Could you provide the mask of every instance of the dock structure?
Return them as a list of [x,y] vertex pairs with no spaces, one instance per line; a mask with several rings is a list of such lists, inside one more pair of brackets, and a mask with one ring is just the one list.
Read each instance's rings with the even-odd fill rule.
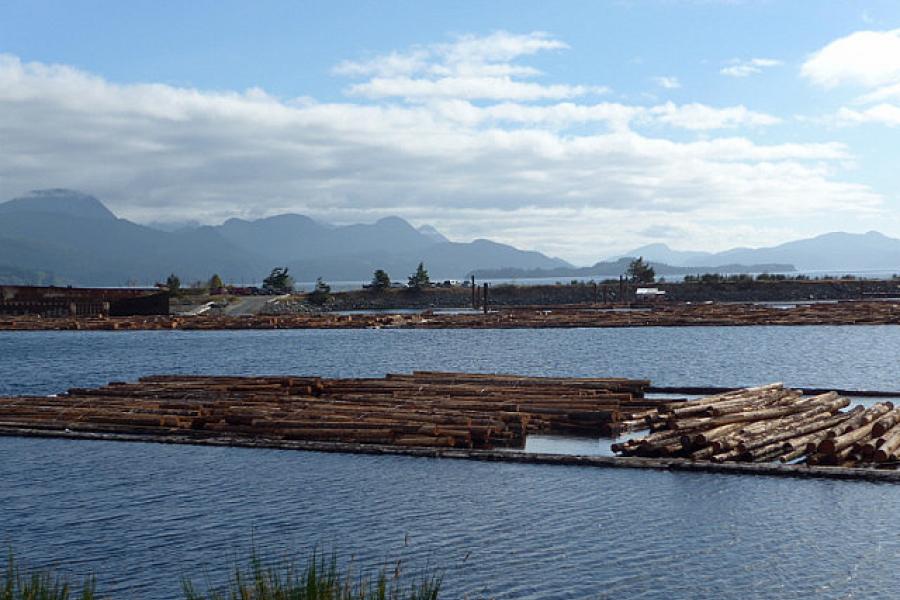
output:
[[75,388],[60,396],[0,398],[0,429],[11,430],[75,431],[164,437],[184,434],[198,438],[215,436],[407,446],[465,448],[524,447],[527,432],[601,434],[614,432],[619,421],[639,418],[670,402],[644,398],[643,390],[650,382],[617,378],[556,378],[433,372],[418,372],[363,379],[331,379],[301,376],[279,377],[151,376],[134,383],[114,383],[98,388]]
[[820,325],[900,325],[900,303],[892,301],[855,301],[782,306],[746,304],[665,304],[636,308],[596,305],[541,307],[504,307],[491,305],[484,313],[449,314],[426,311],[415,314],[343,314],[335,313],[237,316],[217,315],[180,316],[171,315],[114,317],[77,315],[49,318],[37,316],[0,316],[0,330],[166,330],[319,329],[371,329],[394,328],[417,329],[513,329],[536,328],[603,328],[705,326],[751,326],[768,325],[791,326]]
[[0,290],[0,314],[5,316],[0,322],[6,323],[17,320],[15,316],[25,321],[62,318],[78,320],[99,317],[122,317],[156,315],[169,315],[169,296],[166,291],[155,288],[85,288],[50,286],[29,286],[1,285]]

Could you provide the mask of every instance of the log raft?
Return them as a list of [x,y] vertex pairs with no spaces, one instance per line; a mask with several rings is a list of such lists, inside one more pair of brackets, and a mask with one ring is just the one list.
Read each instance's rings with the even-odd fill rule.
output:
[[608,466],[662,465],[666,468],[707,469],[701,465],[730,465],[725,472],[770,472],[777,465],[793,467],[776,473],[795,473],[797,464],[816,469],[849,469],[846,473],[893,467],[900,462],[900,409],[887,402],[849,409],[850,400],[834,392],[806,396],[779,383],[725,392],[692,401],[645,398],[648,381],[613,378],[569,378],[420,371],[377,378],[332,379],[310,376],[252,377],[161,375],[145,377],[134,383],[114,382],[98,388],[73,388],[58,396],[0,398],[0,435],[29,435],[315,449],[320,448],[425,448],[464,452],[522,448],[529,433],[601,435],[629,429],[651,429],[649,434],[612,445],[615,452],[625,457]]
[[645,398],[643,391],[650,382],[618,378],[560,378],[419,371],[408,374],[392,374],[382,378],[337,379],[303,376],[255,377],[161,375],[145,377],[134,383],[116,382],[97,388],[73,388],[60,396],[0,398],[0,428],[165,436],[186,435],[197,437],[236,436],[300,441],[459,448],[523,447],[528,433],[600,435],[616,431],[637,414],[672,406],[674,402]]
[[777,383],[765,386],[728,391],[677,405],[662,406],[645,418],[645,425],[652,431],[647,436],[613,444],[613,451],[624,456],[659,458],[680,458],[718,463],[799,463],[847,467],[892,467],[900,461],[900,409],[889,402],[879,402],[867,408],[859,406],[846,410],[851,400],[833,391],[805,397],[801,390],[791,390]]

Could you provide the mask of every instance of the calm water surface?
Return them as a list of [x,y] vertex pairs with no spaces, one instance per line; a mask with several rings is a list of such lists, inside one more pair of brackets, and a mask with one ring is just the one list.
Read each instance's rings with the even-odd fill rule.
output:
[[648,378],[658,385],[749,385],[780,381],[797,386],[900,390],[900,326],[811,327],[703,327],[608,329],[492,330],[307,330],[185,332],[181,331],[99,332],[0,332],[0,394],[56,393],[70,386],[102,385],[113,379],[131,379],[152,373],[259,374],[318,374],[326,376],[381,376],[385,373],[421,369],[508,372],[533,375],[608,376]]
[[[335,545],[345,559],[352,555],[363,563],[402,559],[411,571],[429,562],[446,570],[445,597],[549,598],[897,598],[900,559],[900,487],[862,482],[810,481],[756,477],[444,461],[424,459],[122,443],[0,438],[0,542],[35,564],[56,564],[73,573],[96,572],[101,590],[114,597],[177,598],[183,573],[220,581],[222,567],[245,552],[252,541],[277,556],[307,553],[314,544]],[[604,330],[408,331],[125,332],[0,333],[0,394],[54,393],[75,385],[93,385],[155,373],[316,373],[335,376],[367,376],[414,369],[452,369],[543,374],[645,376],[660,384],[746,385],[779,380],[798,386],[900,389],[897,373],[900,327],[767,327]]]

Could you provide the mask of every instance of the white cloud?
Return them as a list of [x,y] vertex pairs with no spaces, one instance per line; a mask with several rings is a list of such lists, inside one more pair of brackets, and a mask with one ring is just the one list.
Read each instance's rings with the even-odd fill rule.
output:
[[572,85],[543,85],[531,82],[516,81],[508,77],[456,77],[429,79],[404,77],[384,78],[374,78],[364,83],[352,85],[348,90],[349,95],[362,96],[375,99],[400,97],[410,100],[437,98],[492,99],[520,100],[565,99],[582,96],[590,92],[597,93],[607,93],[607,88]]
[[[97,194],[123,216],[142,221],[182,219],[217,222],[233,216],[256,217],[292,211],[345,222],[396,214],[420,223],[433,223],[456,240],[483,236],[580,260],[593,260],[647,227],[677,220],[686,230],[699,232],[693,242],[700,246],[728,237],[739,219],[780,218],[799,223],[828,211],[852,218],[878,211],[883,199],[866,186],[840,181],[840,165],[852,157],[845,146],[835,143],[758,144],[733,128],[776,124],[778,119],[740,106],[717,108],[700,104],[644,106],[613,103],[544,102],[532,104],[500,94],[497,102],[469,102],[466,92],[376,103],[353,101],[322,103],[311,98],[283,101],[258,90],[222,93],[157,84],[119,85],[71,67],[26,63],[8,55],[0,61],[0,198],[37,188],[70,187]],[[407,60],[397,55],[385,64],[340,68],[414,79],[430,69],[473,60],[473,55],[500,60],[561,45],[544,35],[512,40],[464,38],[463,45],[425,49],[427,58]],[[703,132],[707,139],[669,139],[660,133],[672,127]],[[710,131],[732,127],[729,137],[711,137]]]
[[886,103],[884,103],[859,110],[844,107],[838,110],[835,116],[836,123],[844,125],[861,124],[871,123],[886,125],[893,127],[900,126],[900,106]]
[[504,102],[482,107],[463,100],[446,100],[428,105],[438,116],[470,126],[485,125],[493,126],[515,124],[526,126],[559,129],[590,123],[603,123],[612,129],[624,129],[636,117],[644,112],[643,108],[616,103],[578,104],[571,102],[537,105],[532,105],[514,102]]
[[461,36],[451,43],[415,47],[406,52],[392,52],[360,61],[343,61],[332,71],[338,75],[353,77],[369,77],[366,81],[353,84],[348,88],[348,94],[375,99],[396,97],[412,100],[448,98],[515,100],[566,99],[591,94],[606,94],[609,90],[605,86],[591,85],[542,84],[520,79],[540,76],[542,72],[532,67],[511,62],[519,58],[542,52],[568,49],[568,45],[542,32],[515,34],[501,31],[485,36]]
[[448,63],[455,64],[498,62],[510,61],[521,56],[531,55],[542,51],[568,49],[568,45],[544,32],[532,32],[528,34],[513,34],[503,31],[498,31],[486,36],[468,35],[461,36],[451,44],[437,44],[433,46],[438,53],[446,57]]
[[871,90],[855,99],[853,108],[843,107],[822,120],[842,126],[852,125],[873,124],[895,127],[900,125],[900,29],[886,31],[859,31],[834,41],[812,55],[803,65],[802,74],[816,84],[828,89],[841,85],[860,86]]
[[868,104],[891,100],[900,101],[900,82],[889,85],[883,86],[858,98],[857,102],[861,104]]
[[680,82],[677,77],[671,76],[661,76],[657,77],[654,77],[653,80],[659,87],[666,89],[677,89],[681,87]]
[[705,131],[743,127],[771,126],[781,123],[781,119],[768,114],[752,111],[742,105],[720,108],[695,103],[679,105],[670,102],[650,107],[634,106],[617,103],[578,104],[573,102],[533,105],[514,102],[505,102],[483,107],[461,100],[448,100],[430,104],[429,108],[442,117],[470,126],[512,124],[555,129],[559,129],[591,123],[603,123],[612,130],[628,129],[630,125],[655,125],[695,131]]
[[729,62],[729,65],[719,70],[722,75],[739,78],[746,77],[760,73],[765,69],[783,65],[782,61],[774,59],[764,58],[752,58],[747,60],[735,59]]
[[779,124],[782,119],[766,114],[752,111],[741,105],[721,109],[695,103],[678,106],[670,102],[663,105],[653,107],[647,112],[650,116],[660,122],[673,126],[691,130],[707,130],[748,126],[767,126]]
[[333,70],[333,74],[352,77],[372,75],[382,77],[392,77],[408,75],[425,71],[428,66],[429,52],[423,49],[415,49],[406,53],[393,52],[364,61],[352,61],[346,60],[338,64]]
[[843,84],[853,84],[868,87],[875,87],[900,81],[900,29],[886,31],[859,31],[833,41],[812,55],[802,66],[801,71],[802,75],[821,87],[830,88]]

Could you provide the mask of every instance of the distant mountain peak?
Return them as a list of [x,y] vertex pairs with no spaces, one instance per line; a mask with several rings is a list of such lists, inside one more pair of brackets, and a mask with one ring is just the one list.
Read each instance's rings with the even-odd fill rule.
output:
[[414,231],[415,229],[409,222],[402,218],[397,216],[388,216],[380,219],[375,222],[374,227],[382,229],[393,230]]
[[395,224],[399,224],[410,225],[405,219],[397,216],[387,216],[381,218],[376,221],[376,224],[384,225]]
[[650,249],[659,250],[671,250],[667,243],[658,242],[656,243],[652,243],[641,247],[646,250],[652,250]]
[[629,257],[633,258],[640,257],[648,261],[653,261],[675,266],[683,266],[694,261],[702,262],[712,255],[710,253],[697,251],[687,251],[675,250],[666,244],[660,242],[656,242],[636,248],[624,254],[614,257],[609,260],[615,260],[624,257]]
[[432,240],[436,243],[447,243],[451,241],[434,227],[426,224],[419,227],[418,229],[419,233],[420,233]]
[[55,188],[51,189],[33,190],[25,195],[0,204],[0,213],[25,212],[31,212],[61,214],[77,217],[101,220],[116,220],[116,216],[101,202],[93,196],[69,189]]
[[814,271],[828,270],[846,272],[896,269],[900,261],[900,240],[873,230],[865,233],[855,233],[836,231],[820,234],[810,238],[794,240],[773,246],[753,248],[740,247],[714,253],[671,250],[663,244],[654,243],[634,250],[627,255],[634,256],[642,255],[645,260],[656,261],[684,267],[704,266],[717,267],[738,264],[790,264],[801,270]]

